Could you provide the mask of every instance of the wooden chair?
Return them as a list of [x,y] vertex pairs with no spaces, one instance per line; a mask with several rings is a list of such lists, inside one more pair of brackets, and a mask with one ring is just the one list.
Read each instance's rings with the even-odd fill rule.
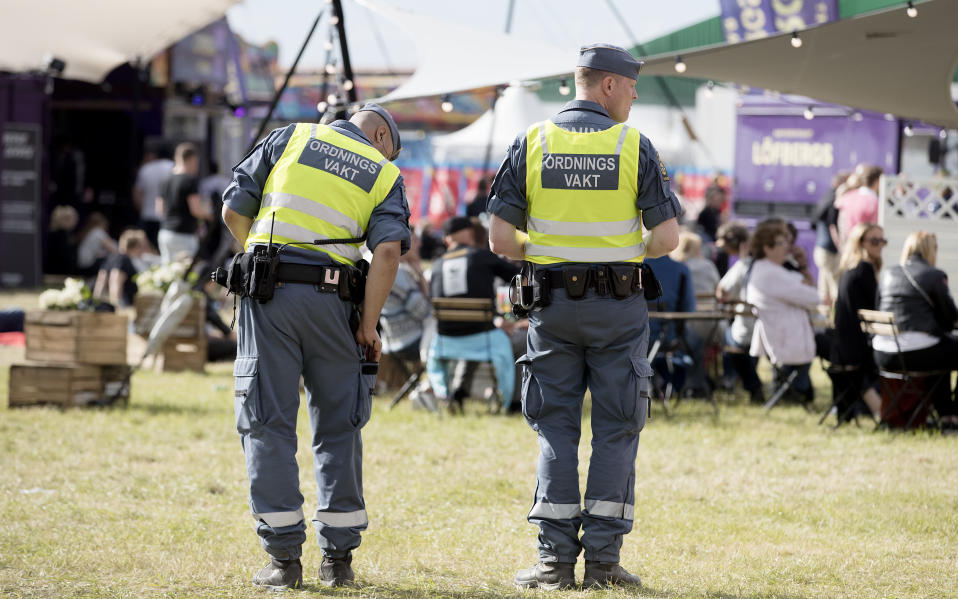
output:
[[[437,297],[431,299],[434,316],[437,322],[437,326],[443,323],[491,323],[498,314],[494,300],[489,298],[459,298]],[[463,373],[457,372],[457,377],[470,378],[475,370],[475,365],[487,365],[491,377],[493,393],[487,398],[489,412],[498,412],[503,406],[501,394],[497,384],[495,367],[491,359],[492,353],[490,348],[488,352],[489,360],[478,362],[467,361]],[[442,343],[440,338],[436,343]]]
[[[879,368],[879,378],[882,389],[882,397],[881,424],[887,426],[898,417],[898,404],[906,393],[918,393],[918,401],[904,426],[908,430],[919,415],[928,413],[937,424],[937,415],[934,410],[932,401],[935,391],[943,380],[948,380],[951,371],[943,370],[920,370],[908,369],[905,364],[899,338],[900,332],[896,324],[893,313],[881,311],[863,309],[858,311],[859,318],[862,330],[869,335],[879,335],[892,337],[896,344],[899,367],[895,369]],[[889,382],[898,380],[897,391]],[[934,382],[929,386],[923,384],[928,378]],[[891,398],[886,407],[884,399],[886,396]]]

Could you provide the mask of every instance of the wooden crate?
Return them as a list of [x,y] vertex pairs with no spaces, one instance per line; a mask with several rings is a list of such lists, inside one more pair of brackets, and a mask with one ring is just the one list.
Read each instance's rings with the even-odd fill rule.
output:
[[84,364],[15,364],[10,366],[8,406],[13,407],[44,404],[52,404],[64,407],[78,406],[102,400],[103,390],[101,375],[101,366]]
[[[152,328],[160,314],[160,310],[163,294],[156,292],[144,292],[136,295],[134,299],[134,332],[141,337],[148,337]],[[195,296],[195,300],[189,312],[170,337],[190,339],[205,336],[205,320],[206,300],[205,296]]]
[[204,372],[208,352],[206,335],[196,338],[171,338],[166,341],[162,351],[154,363],[156,368],[165,372],[172,371],[182,371],[186,370]]
[[25,356],[27,360],[47,362],[93,364],[126,364],[128,320],[125,315],[101,312],[71,311],[30,311],[25,316],[25,335],[26,341]]
[[[203,372],[207,358],[206,319],[206,296],[195,296],[190,310],[165,343],[162,349],[153,361],[154,368],[163,371],[180,371],[187,370]],[[159,315],[163,295],[156,293],[141,293],[136,296],[134,303],[135,312],[134,329],[137,334],[145,338],[149,336],[150,331]]]

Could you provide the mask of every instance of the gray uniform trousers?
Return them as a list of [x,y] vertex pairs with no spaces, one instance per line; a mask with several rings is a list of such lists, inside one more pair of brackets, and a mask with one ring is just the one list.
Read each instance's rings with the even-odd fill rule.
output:
[[[583,299],[569,300],[564,289],[554,289],[550,305],[531,313],[526,355],[517,360],[523,367],[522,392],[523,413],[531,427],[538,432],[539,449],[535,503],[527,518],[539,526],[538,547],[540,561],[574,563],[583,548],[587,560],[617,563],[624,535],[631,531],[633,525],[635,468],[639,434],[646,421],[652,371],[647,360],[648,336],[648,307],[641,293],[621,300],[597,296],[591,288]],[[584,394],[587,387],[591,390],[592,457],[589,465],[584,510],[580,497],[578,473],[578,450]]]
[[276,289],[274,298],[265,305],[244,297],[239,316],[237,359],[234,366],[236,427],[240,434],[250,482],[250,508],[265,551],[281,560],[300,557],[306,532],[298,475],[296,422],[300,399],[299,378],[303,374],[312,433],[311,443],[318,498],[313,520],[323,554],[338,558],[360,545],[360,532],[368,526],[362,490],[362,443],[360,430],[370,418],[372,388],[376,376],[362,375],[360,368],[361,353],[347,322],[353,304],[344,303],[336,294],[322,293],[309,284],[288,284]]

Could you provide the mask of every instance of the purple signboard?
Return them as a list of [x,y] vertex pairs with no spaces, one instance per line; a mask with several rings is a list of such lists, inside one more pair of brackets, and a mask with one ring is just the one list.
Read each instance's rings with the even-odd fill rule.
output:
[[204,84],[216,90],[220,90],[227,84],[227,61],[230,55],[230,40],[231,32],[225,18],[221,18],[177,42],[172,48],[172,81],[199,85]]
[[746,40],[762,38],[777,33],[801,30],[838,19],[838,0],[721,0],[721,16],[727,42],[732,43]]
[[740,109],[737,126],[735,160],[736,198],[740,201],[803,203],[816,203],[829,187],[832,176],[840,170],[853,170],[858,163],[878,164],[886,172],[897,172],[899,124],[898,120],[867,112],[815,116],[810,120],[803,115],[804,108],[791,106],[793,114],[772,113],[756,114],[754,110]]

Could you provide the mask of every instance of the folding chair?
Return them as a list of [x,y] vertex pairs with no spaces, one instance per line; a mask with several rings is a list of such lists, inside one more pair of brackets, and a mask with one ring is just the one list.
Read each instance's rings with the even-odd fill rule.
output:
[[863,372],[858,365],[849,365],[830,363],[826,365],[825,360],[821,359],[822,368],[829,377],[832,384],[832,400],[830,405],[823,413],[819,420],[819,425],[823,424],[829,416],[835,414],[836,422],[833,428],[838,428],[844,423],[854,419],[856,425],[860,426],[856,409],[858,402],[861,398],[861,392]]
[[[445,323],[482,322],[491,323],[498,314],[493,299],[485,298],[450,298],[439,297],[431,299],[434,315],[438,325]],[[454,374],[456,385],[450,384],[450,393],[458,387],[469,388],[476,365],[487,365],[491,380],[492,392],[487,399],[487,408],[490,413],[498,413],[503,406],[503,399],[497,383],[495,366],[492,361],[492,352],[487,339],[487,353],[488,359],[481,361],[463,360],[463,362],[473,362],[474,366],[466,364],[464,368],[457,368]],[[437,344],[442,344],[442,337],[437,334]],[[447,361],[456,358],[450,357],[443,360]]]
[[[892,337],[895,342],[899,365],[897,369],[879,368],[879,379],[882,390],[881,426],[894,426],[900,415],[898,405],[905,395],[917,394],[918,400],[903,428],[910,429],[919,415],[927,414],[936,425],[938,418],[932,402],[935,392],[943,380],[950,380],[950,370],[916,370],[907,368],[904,361],[904,356],[900,346],[899,333],[893,313],[863,309],[858,311],[859,320],[863,331],[868,334]],[[923,384],[929,379],[933,381],[930,387]],[[885,397],[891,397],[886,407]],[[898,381],[897,385],[893,385],[890,381]]]

